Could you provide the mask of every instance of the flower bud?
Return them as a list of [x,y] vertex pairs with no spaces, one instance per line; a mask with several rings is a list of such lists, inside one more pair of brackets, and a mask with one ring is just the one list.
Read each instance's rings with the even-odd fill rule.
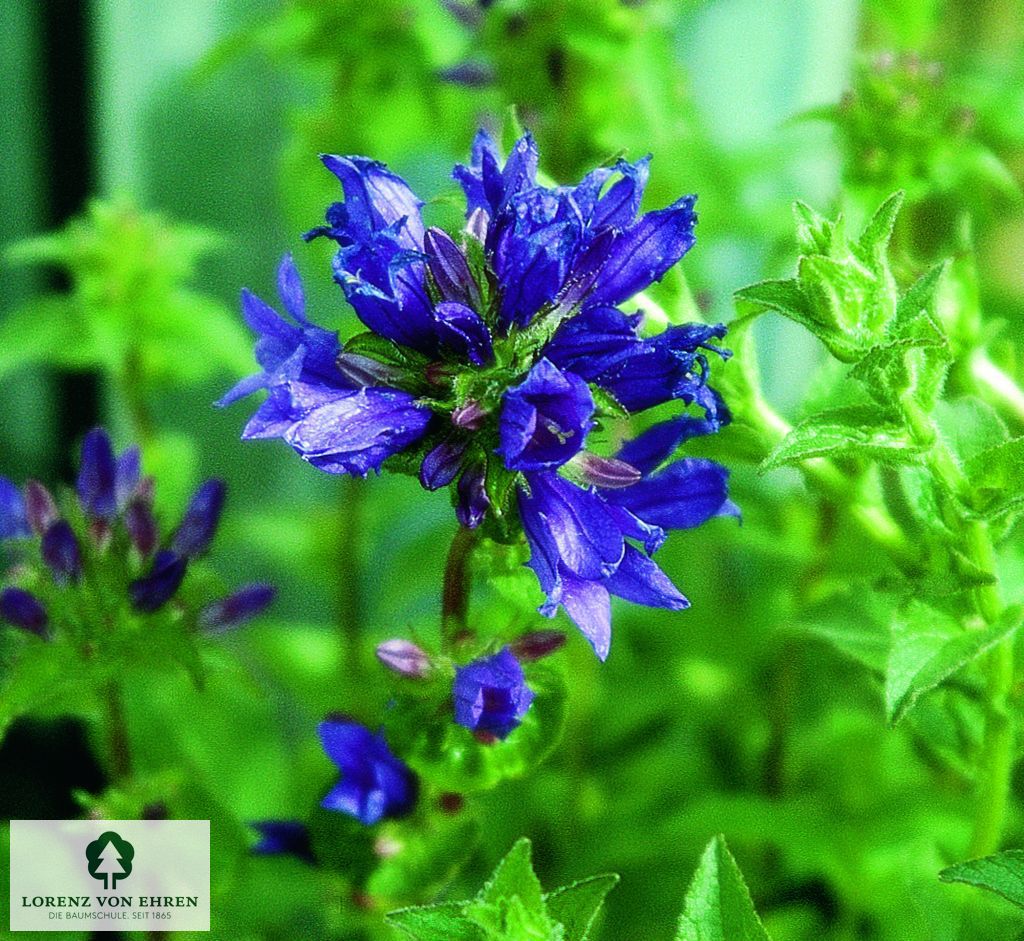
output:
[[364,355],[342,351],[336,358],[336,365],[342,376],[350,383],[358,388],[381,385],[388,386],[393,385],[402,375],[401,370]]
[[141,463],[141,456],[139,446],[133,446],[126,449],[116,460],[115,473],[115,501],[118,511],[123,510],[133,495],[140,481]]
[[25,500],[20,489],[12,482],[4,477],[0,477],[0,539],[24,538],[32,534],[27,520]]
[[437,74],[442,81],[469,88],[475,88],[486,87],[494,82],[494,71],[488,64],[479,62],[467,61],[456,65],[440,69]]
[[206,481],[199,487],[191,500],[181,524],[173,539],[171,547],[176,554],[188,558],[192,558],[205,553],[213,539],[218,526],[223,508],[226,492],[226,486],[222,480],[214,478]]
[[47,639],[48,616],[42,604],[33,594],[20,588],[10,587],[0,592],[0,618],[14,626],[30,632]]
[[129,503],[125,513],[124,521],[131,543],[143,558],[148,558],[156,549],[159,539],[158,528],[149,503],[137,497]]
[[206,606],[199,615],[199,623],[202,629],[209,632],[219,632],[239,626],[261,614],[272,602],[276,594],[276,588],[265,584],[252,584],[242,588],[227,597]]
[[602,457],[588,452],[581,452],[572,459],[571,465],[578,472],[585,483],[592,486],[610,489],[619,489],[631,486],[642,480],[642,473],[634,466],[620,459]]
[[457,427],[471,431],[477,430],[483,425],[488,413],[479,403],[473,400],[469,400],[458,406],[451,412],[451,421]]
[[476,207],[469,216],[465,229],[467,234],[481,244],[485,244],[489,227],[489,214],[481,207]]
[[41,536],[59,517],[59,511],[51,493],[42,483],[30,479],[25,486],[25,505],[28,522],[35,534]]
[[424,488],[431,491],[439,489],[451,483],[461,468],[461,462],[466,449],[466,442],[449,439],[442,442],[435,447],[424,457],[420,470],[420,482]]
[[70,525],[64,519],[59,519],[50,526],[43,535],[41,543],[41,554],[44,561],[51,571],[58,584],[74,583],[78,581],[82,568],[82,561],[79,543]]
[[458,501],[456,507],[456,515],[460,523],[466,528],[473,529],[479,526],[483,521],[490,506],[490,501],[485,488],[485,473],[483,464],[477,464],[465,470],[460,478],[457,486],[458,494]]
[[542,629],[525,634],[518,638],[510,644],[510,648],[514,655],[521,661],[529,662],[538,660],[555,652],[563,647],[566,641],[566,636],[564,632],[556,630]]
[[156,554],[149,574],[132,582],[129,586],[129,594],[133,608],[137,611],[145,613],[152,613],[158,610],[174,596],[183,581],[187,566],[187,559],[169,550],[162,550]]
[[479,310],[482,301],[478,284],[473,276],[468,263],[462,251],[446,232],[434,227],[427,229],[424,238],[424,248],[428,257],[428,266],[444,300],[462,303],[475,310]]
[[418,646],[410,641],[400,638],[396,638],[381,643],[376,649],[376,655],[383,665],[394,672],[405,677],[419,679],[427,677],[433,668],[429,655]]
[[80,470],[77,482],[77,491],[82,508],[91,518],[108,519],[114,516],[117,508],[116,491],[117,464],[110,439],[106,431],[101,428],[96,428],[87,433],[83,442]]

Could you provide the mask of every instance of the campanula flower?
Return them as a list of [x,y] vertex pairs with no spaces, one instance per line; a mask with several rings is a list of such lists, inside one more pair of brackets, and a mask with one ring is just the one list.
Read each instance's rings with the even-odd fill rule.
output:
[[[693,435],[713,433],[729,420],[729,411],[709,383],[713,356],[725,357],[723,325],[681,324],[650,334],[640,313],[619,309],[673,267],[695,243],[695,196],[684,196],[665,208],[640,213],[651,158],[595,169],[575,186],[546,186],[538,182],[538,149],[529,133],[518,140],[505,160],[489,135],[481,131],[473,142],[471,162],[452,171],[466,198],[466,229],[454,235],[424,223],[421,199],[389,168],[367,157],[326,155],[322,163],[341,183],[344,199],[328,207],[325,223],[305,235],[336,242],[332,274],[365,330],[345,341],[307,321],[291,256],[282,261],[279,293],[294,326],[246,292],[242,311],[258,336],[256,354],[264,373],[237,386],[221,404],[262,387],[268,395],[247,425],[242,437],[280,437],[312,465],[331,473],[364,475],[387,467],[416,475],[428,491],[452,486],[458,523],[509,543],[524,534],[531,548],[530,563],[547,597],[542,614],[564,608],[604,659],[610,647],[610,594],[647,605],[678,609],[689,603],[651,559],[670,530],[698,525],[711,517],[736,512],[727,495],[727,471],[707,461],[673,461],[680,446]],[[596,450],[594,432],[613,421],[659,406],[663,421],[613,454]]]
[[506,647],[492,656],[479,659],[457,669],[453,690],[455,721],[471,731],[504,739],[520,725],[536,695],[526,684],[525,676],[518,658]]
[[[169,609],[171,618],[188,617],[189,623],[211,632],[244,623],[265,609],[275,593],[268,585],[254,585],[196,607],[193,598],[170,607],[186,578],[190,563],[209,549],[221,518],[225,496],[224,482],[213,479],[204,482],[196,491],[173,538],[161,545],[161,536],[153,511],[153,479],[142,477],[140,450],[133,446],[117,454],[105,429],[95,428],[84,437],[80,467],[74,491],[58,499],[42,484],[29,480],[23,492],[5,478],[0,478],[0,534],[7,539],[38,539],[38,555],[25,555],[16,571],[32,577],[32,593],[14,585],[3,590],[0,618],[14,625],[47,637],[51,614],[72,607],[87,620],[94,590],[84,576],[100,564],[109,572],[125,572],[119,600],[108,582],[103,585],[108,602],[122,601],[126,615],[149,616]],[[107,610],[97,628],[120,622]],[[55,595],[65,591],[76,597],[54,606]],[[114,567],[106,561],[112,553],[119,556]]]
[[324,808],[345,813],[357,819],[365,825],[372,825],[383,819],[401,817],[412,811],[418,795],[418,779],[411,769],[393,754],[382,736],[355,722],[344,720],[326,720],[317,727],[324,752],[341,770],[341,779],[321,802]]

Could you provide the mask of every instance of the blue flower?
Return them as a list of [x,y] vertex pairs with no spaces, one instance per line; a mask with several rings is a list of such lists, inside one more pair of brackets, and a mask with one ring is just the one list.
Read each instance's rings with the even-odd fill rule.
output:
[[373,825],[383,819],[401,817],[412,811],[418,795],[418,780],[413,772],[393,754],[382,736],[357,723],[344,720],[328,720],[319,724],[318,731],[325,753],[341,770],[342,778],[321,802],[323,807],[348,814],[366,825]]
[[[417,475],[426,490],[454,487],[459,524],[509,543],[523,531],[531,549],[530,563],[547,597],[542,614],[564,608],[604,659],[610,644],[610,594],[646,605],[679,609],[689,603],[651,559],[670,529],[687,528],[736,510],[727,497],[727,472],[711,461],[673,460],[688,437],[715,432],[730,420],[727,408],[709,383],[712,357],[725,357],[723,325],[681,324],[651,334],[640,315],[619,307],[658,280],[695,245],[695,196],[684,196],[663,209],[640,213],[651,158],[595,169],[575,186],[547,186],[538,182],[539,153],[531,135],[522,136],[504,162],[492,137],[481,131],[474,139],[470,163],[452,171],[466,198],[466,227],[457,237],[424,224],[421,201],[401,178],[379,162],[363,157],[325,156],[321,159],[342,185],[344,200],[328,207],[325,223],[305,235],[336,242],[332,273],[366,331],[341,344],[335,334],[308,325],[303,310],[281,290],[283,302],[300,327],[288,325],[263,304],[255,318],[252,295],[244,295],[245,317],[258,333],[257,357],[265,371],[227,397],[266,387],[268,395],[246,427],[243,438],[282,437],[308,462],[327,472],[364,475],[386,466]],[[595,454],[592,432],[612,419],[658,407],[663,421],[615,454]],[[289,259],[290,280],[299,283]]]
[[9,587],[0,591],[0,619],[14,626],[47,639],[49,620],[45,609],[40,601],[31,592],[15,587]]
[[309,863],[315,862],[308,828],[299,821],[287,820],[266,820],[253,822],[249,825],[259,834],[260,840],[251,848],[254,855],[290,855]]
[[526,685],[524,673],[518,660],[507,647],[492,656],[476,660],[465,666],[457,668],[453,691],[455,721],[473,732],[503,739],[519,726],[533,701],[535,693]]

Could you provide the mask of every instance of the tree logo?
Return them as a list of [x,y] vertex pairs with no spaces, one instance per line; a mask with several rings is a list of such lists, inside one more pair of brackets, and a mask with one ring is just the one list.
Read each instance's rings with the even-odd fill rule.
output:
[[123,880],[131,874],[134,846],[114,831],[106,831],[88,845],[85,852],[88,863],[88,872],[93,878],[104,881],[104,889],[110,891],[116,889],[118,880]]

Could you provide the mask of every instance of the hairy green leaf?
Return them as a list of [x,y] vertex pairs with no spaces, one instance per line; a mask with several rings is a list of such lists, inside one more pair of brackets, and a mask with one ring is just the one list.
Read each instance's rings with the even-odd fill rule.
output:
[[607,895],[619,883],[619,877],[614,874],[603,874],[580,880],[549,893],[544,897],[549,915],[563,926],[565,933],[565,941],[588,941],[592,927]]
[[771,941],[757,914],[742,875],[723,838],[720,834],[709,843],[688,889],[684,909],[676,935],[676,941]]
[[1001,852],[993,855],[956,864],[941,871],[939,877],[941,881],[949,883],[963,883],[985,889],[997,894],[1020,908],[1024,908],[1024,850],[1015,849]]
[[990,627],[966,630],[951,616],[914,599],[894,621],[892,629],[892,641],[886,673],[885,693],[887,717],[892,726],[901,721],[921,697],[966,667],[995,645],[1013,633],[1020,625],[1022,610],[1018,607],[1009,608],[998,622]]

